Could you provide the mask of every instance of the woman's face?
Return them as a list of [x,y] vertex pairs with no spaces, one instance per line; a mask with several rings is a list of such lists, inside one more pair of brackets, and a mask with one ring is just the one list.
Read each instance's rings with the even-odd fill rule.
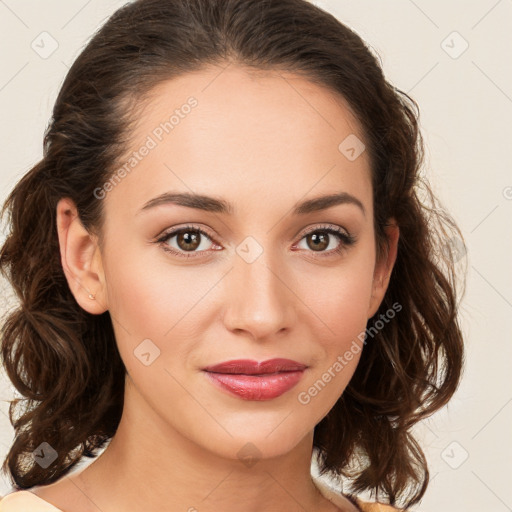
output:
[[[96,194],[105,207],[104,244],[101,251],[103,289],[92,290],[111,313],[119,350],[129,376],[128,383],[164,426],[212,452],[233,459],[249,441],[263,458],[274,456],[293,449],[331,409],[351,379],[360,358],[366,324],[382,300],[390,268],[376,266],[370,164],[358,124],[342,100],[304,79],[285,73],[250,74],[233,64],[225,69],[211,68],[160,84],[153,92],[130,139],[125,168]],[[213,377],[204,368],[240,358],[259,362],[275,358],[290,359],[307,367],[304,371],[270,377]],[[191,198],[172,200],[162,194],[187,194]],[[326,196],[336,196],[338,201],[310,201]],[[231,382],[231,392],[220,381]],[[186,228],[180,235],[170,232]]]

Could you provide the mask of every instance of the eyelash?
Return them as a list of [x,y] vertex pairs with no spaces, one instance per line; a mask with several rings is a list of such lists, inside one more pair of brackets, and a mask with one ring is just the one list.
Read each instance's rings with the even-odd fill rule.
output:
[[[321,232],[335,235],[341,242],[338,247],[327,252],[323,251],[314,256],[319,258],[330,257],[341,254],[345,250],[357,241],[355,237],[337,226],[328,223],[328,225],[318,226],[311,229],[305,232],[300,239],[299,242],[310,234],[317,232]],[[194,255],[198,252],[194,252],[187,253],[170,248],[165,242],[174,236],[190,231],[198,233],[205,236],[213,241],[213,237],[201,228],[190,225],[169,231],[165,233],[154,241],[162,246],[163,250],[179,257],[188,258],[200,257]],[[198,251],[200,253],[207,251]]]

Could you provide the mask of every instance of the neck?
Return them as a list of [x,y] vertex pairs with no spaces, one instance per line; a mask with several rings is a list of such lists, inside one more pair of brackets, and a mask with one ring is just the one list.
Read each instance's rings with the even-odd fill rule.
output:
[[302,511],[325,511],[338,510],[322,496],[312,480],[310,475],[313,437],[313,432],[308,433],[295,448],[284,454],[271,458],[224,458],[199,446],[164,422],[138,393],[128,377],[126,381],[124,410],[117,432],[103,453],[89,466],[78,475],[77,483],[94,504],[102,510],[181,510],[190,512],[217,511],[232,512],[242,509],[246,512],[258,512],[271,510]]

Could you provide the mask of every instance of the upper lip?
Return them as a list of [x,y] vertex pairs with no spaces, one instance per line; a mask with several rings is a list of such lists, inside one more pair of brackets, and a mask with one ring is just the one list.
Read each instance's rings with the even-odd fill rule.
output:
[[304,370],[308,366],[293,360],[281,358],[275,358],[260,362],[252,360],[242,359],[227,361],[204,368],[205,371],[218,373],[235,374],[245,374],[249,375],[264,374],[269,374],[284,371],[293,371]]

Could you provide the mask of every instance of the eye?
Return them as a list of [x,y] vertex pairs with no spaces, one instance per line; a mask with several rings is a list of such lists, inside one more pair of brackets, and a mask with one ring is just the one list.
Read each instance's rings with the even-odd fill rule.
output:
[[[200,228],[192,226],[185,226],[167,231],[154,242],[159,243],[165,251],[180,257],[189,258],[198,256],[197,253],[208,252],[208,246],[213,244],[216,250],[222,249],[221,246],[214,244],[211,237],[207,232]],[[327,257],[340,254],[341,253],[356,242],[356,238],[338,226],[329,224],[330,225],[317,226],[307,231],[301,238],[299,243],[306,239],[306,249],[311,249],[309,252],[319,253],[317,257]],[[333,236],[337,239],[338,243],[331,244]]]
[[[208,247],[209,243],[203,243],[205,238],[211,241],[210,235],[203,230],[199,228],[191,226],[186,226],[181,228],[172,230],[164,234],[155,241],[161,244],[164,250],[178,256],[188,258],[196,256],[192,253],[199,252],[205,252]],[[168,242],[173,239],[175,238],[174,245]]]
[[[320,253],[318,257],[328,257],[333,255],[337,255],[341,253],[356,242],[356,238],[352,235],[341,228],[337,226],[329,224],[324,226],[317,226],[307,231],[300,240],[306,240],[306,249],[312,249],[312,252]],[[338,243],[331,243],[333,236],[337,239]]]

